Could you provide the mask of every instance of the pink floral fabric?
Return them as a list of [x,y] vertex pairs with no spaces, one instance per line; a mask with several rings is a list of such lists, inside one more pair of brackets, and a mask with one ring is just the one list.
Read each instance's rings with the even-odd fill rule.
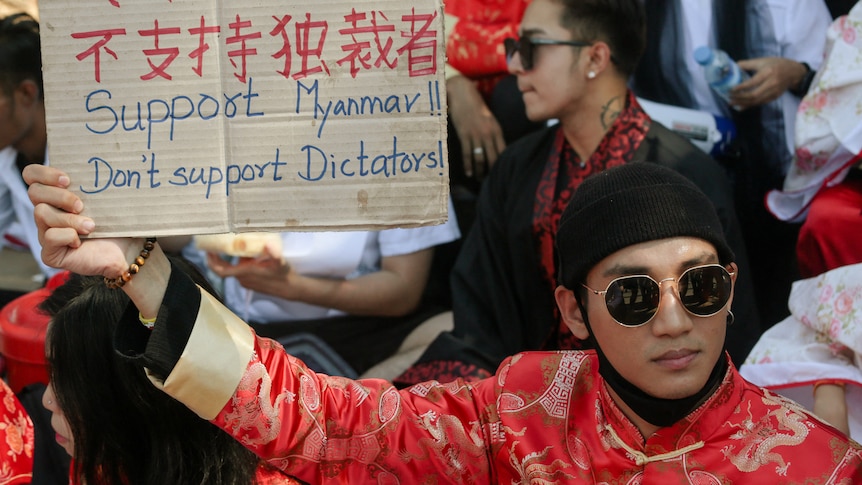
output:
[[[789,304],[792,313],[798,316],[801,323],[821,335],[821,340],[833,345],[841,352],[852,352],[856,357],[856,361],[862,354],[862,264],[838,268],[816,277],[798,282],[794,285]],[[815,302],[810,300],[816,298]]]
[[818,380],[827,379],[843,381],[846,385],[851,436],[858,440],[862,438],[862,320],[862,263],[834,269],[818,276],[794,283],[789,300],[790,316],[764,333],[740,369],[740,373],[755,384],[774,389],[808,407],[813,406],[812,384]]
[[771,191],[767,196],[766,203],[772,213],[780,219],[798,222],[804,220],[811,200],[823,188],[833,186],[841,182],[850,168],[860,162],[859,156],[862,151],[862,125],[859,114],[862,110],[862,4],[857,3],[848,15],[837,18],[828,31],[824,62],[817,74],[808,93],[804,96],[798,110],[795,129],[795,161],[787,176],[782,191]]

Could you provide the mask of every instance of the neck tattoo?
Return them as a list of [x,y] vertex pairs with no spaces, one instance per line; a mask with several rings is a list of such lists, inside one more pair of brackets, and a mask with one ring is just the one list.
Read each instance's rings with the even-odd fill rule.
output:
[[618,117],[622,110],[622,98],[619,96],[615,96],[602,106],[602,111],[600,117],[600,121],[604,130],[608,130],[613,123]]

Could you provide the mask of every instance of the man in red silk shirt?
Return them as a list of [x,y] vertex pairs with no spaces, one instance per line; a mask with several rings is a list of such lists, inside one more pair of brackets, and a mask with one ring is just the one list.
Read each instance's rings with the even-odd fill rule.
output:
[[[557,483],[614,484],[669,483],[782,483],[843,484],[862,483],[862,447],[795,404],[743,380],[724,351],[724,334],[734,319],[730,311],[738,268],[710,200],[690,180],[659,164],[635,162],[612,168],[584,180],[561,217],[558,239],[560,285],[554,293],[564,319],[577,336],[593,341],[595,351],[524,352],[505,360],[493,377],[479,382],[425,383],[400,391],[381,379],[353,380],[316,374],[273,341],[259,338],[240,320],[172,267],[157,244],[144,265],[121,289],[133,300],[117,329],[116,349],[145,368],[153,383],[284,471],[310,483]],[[79,239],[96,228],[92,220],[80,215],[82,201],[65,189],[73,181],[53,167],[31,166],[26,171],[47,264],[114,280],[145,243],[142,238]],[[140,323],[155,319],[151,329]]]

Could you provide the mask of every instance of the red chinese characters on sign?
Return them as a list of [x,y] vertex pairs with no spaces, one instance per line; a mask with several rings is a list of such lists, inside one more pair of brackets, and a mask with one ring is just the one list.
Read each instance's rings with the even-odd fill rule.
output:
[[345,16],[345,22],[349,23],[351,27],[339,30],[339,34],[351,37],[352,43],[342,45],[341,49],[349,54],[337,62],[340,65],[349,61],[351,76],[355,78],[360,69],[371,69],[372,65],[371,61],[372,53],[367,51],[371,48],[371,42],[367,40],[359,41],[357,37],[365,38],[367,36],[373,37],[378,57],[372,64],[376,67],[380,67],[381,63],[385,63],[389,68],[397,67],[397,57],[390,61],[387,57],[391,49],[393,42],[392,37],[387,37],[385,42],[381,43],[380,33],[385,32],[395,32],[394,24],[379,25],[377,19],[378,14],[385,21],[389,21],[382,12],[371,12],[371,18],[368,25],[361,25],[367,18],[367,13],[363,12],[357,13],[354,8],[350,15]]
[[[155,47],[152,49],[144,49],[143,52],[147,57],[147,61],[152,70],[140,78],[146,80],[152,79],[158,76],[168,80],[172,79],[171,75],[166,72],[167,68],[175,58],[179,56],[179,48],[175,47],[164,48],[160,47],[160,35],[180,34],[182,30],[178,27],[164,28],[160,28],[157,18],[154,22],[154,29],[138,30],[139,35],[143,37],[153,36]],[[153,62],[151,56],[166,56],[157,67]]]
[[[290,15],[272,15],[270,25],[255,25],[253,21],[238,14],[223,29],[230,33],[224,37],[226,59],[234,69],[234,76],[245,84],[249,77],[249,59],[262,53],[277,61],[274,71],[287,79],[297,80],[317,75],[332,76],[325,54],[326,42],[338,42],[343,56],[335,60],[336,65],[347,67],[351,77],[355,78],[360,72],[376,69],[396,69],[401,59],[406,60],[410,77],[432,75],[437,73],[437,30],[431,28],[439,13],[418,13],[414,10],[393,23],[383,11],[357,11],[354,7],[349,14],[343,16],[344,25],[337,30],[338,37],[328,40],[329,22],[315,18],[308,12],[296,19]],[[199,78],[203,76],[205,53],[211,49],[211,42],[219,40],[222,29],[220,25],[207,22],[203,15],[184,34],[196,38],[195,47],[186,55],[194,62],[189,66],[174,65],[182,52],[179,47],[184,26],[176,25],[164,26],[155,18],[152,28],[137,30],[138,36],[147,39],[149,47],[141,50],[150,69],[139,76],[144,81],[157,79],[172,80],[178,69],[190,68]],[[126,35],[124,27],[71,33],[72,38],[77,40],[97,39],[75,57],[79,62],[91,57],[94,64],[94,81],[101,82],[103,66],[102,51],[118,61],[118,54],[108,46],[113,36]]]
[[[328,30],[328,24],[324,21],[312,21],[311,16],[307,12],[305,21],[296,23],[295,28],[296,51],[301,60],[301,68],[292,75],[293,79],[298,80],[320,72],[330,73],[329,69],[322,57],[324,44]],[[282,46],[272,57],[277,58],[284,57],[283,69],[275,71],[285,78],[291,78],[292,52],[288,24],[293,17],[286,15],[280,18],[273,17],[276,21],[276,26],[269,32],[270,36],[281,38]],[[319,64],[309,68],[310,57],[317,58],[314,62]]]
[[125,29],[105,29],[96,31],[73,33],[72,36],[75,39],[86,39],[96,37],[102,37],[96,43],[80,53],[76,55],[76,59],[79,61],[91,56],[94,58],[95,70],[94,77],[96,82],[101,82],[101,56],[100,52],[103,47],[105,51],[115,59],[119,59],[117,55],[114,51],[107,47],[107,43],[116,35],[126,35]]
[[434,74],[437,69],[436,62],[437,54],[436,31],[430,29],[431,24],[437,16],[437,12],[430,14],[417,14],[413,8],[412,14],[403,16],[402,20],[408,22],[411,26],[408,32],[402,31],[402,37],[408,38],[407,43],[397,51],[400,56],[404,51],[408,52],[408,64],[410,77]]
[[[229,27],[234,33],[226,39],[226,45],[238,44],[238,48],[227,52],[231,64],[235,69],[239,69],[239,73],[234,72],[234,76],[244,84],[247,80],[247,56],[257,55],[257,50],[247,46],[247,42],[261,38],[261,32],[257,31],[243,33],[243,31],[252,28],[252,22],[249,20],[241,20],[239,14],[237,14],[234,22],[229,23]],[[237,58],[239,63],[239,68],[237,63]]]
[[283,57],[283,69],[275,71],[288,79],[290,75],[292,57],[291,52],[290,36],[287,31],[287,25],[293,18],[289,15],[285,15],[279,18],[274,16],[272,18],[276,21],[276,25],[269,33],[270,36],[279,36],[282,42],[282,47],[271,56],[276,59]]
[[[301,69],[291,77],[296,80],[301,79],[313,74],[325,71],[328,76],[330,73],[329,69],[322,57],[323,49],[328,29],[328,23],[324,21],[311,21],[311,13],[306,13],[306,20],[296,24],[296,50],[301,59]],[[319,65],[313,67],[309,67],[309,57],[313,56],[319,61]],[[314,47],[311,46],[314,41]]]
[[210,47],[206,40],[206,34],[216,34],[220,33],[220,26],[216,25],[210,26],[206,25],[204,17],[201,15],[199,25],[200,26],[188,29],[190,34],[198,37],[198,47],[189,53],[189,57],[197,61],[196,65],[191,69],[200,77],[202,77],[203,69],[203,57],[205,53]]

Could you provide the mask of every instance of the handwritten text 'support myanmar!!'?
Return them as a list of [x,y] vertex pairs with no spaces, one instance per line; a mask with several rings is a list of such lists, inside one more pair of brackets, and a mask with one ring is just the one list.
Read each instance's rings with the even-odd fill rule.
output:
[[448,178],[445,147],[446,123],[442,65],[442,19],[439,1],[385,1],[291,5],[245,5],[241,2],[161,0],[57,0],[42,7],[43,61],[51,163],[69,173],[102,235],[126,235],[138,232],[169,234],[292,228],[306,229],[405,226],[442,222],[446,217]]

